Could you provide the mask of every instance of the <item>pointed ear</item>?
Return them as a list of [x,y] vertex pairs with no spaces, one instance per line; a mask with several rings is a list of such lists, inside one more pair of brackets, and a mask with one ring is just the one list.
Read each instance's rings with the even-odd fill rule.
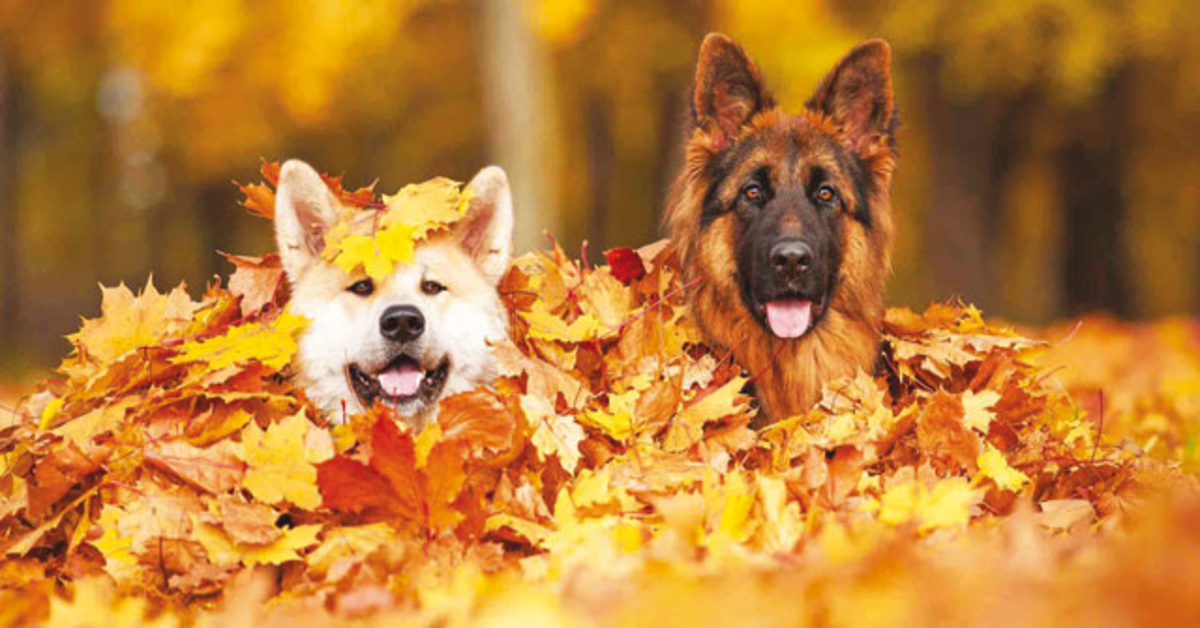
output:
[[738,131],[755,113],[774,106],[773,98],[766,89],[759,70],[742,49],[734,40],[722,34],[710,32],[702,43],[697,64],[693,105],[693,114],[696,125],[708,132],[716,135],[721,143],[726,143],[736,137]]
[[472,194],[466,214],[453,228],[454,238],[473,259],[492,284],[498,284],[506,270],[511,253],[513,225],[514,220],[510,188],[504,170],[496,166],[489,166],[479,171],[467,186]]
[[891,70],[891,53],[889,45],[884,40],[872,40],[859,45],[846,55],[820,83],[806,105],[810,109],[823,113],[842,127],[852,149],[861,155],[870,151],[870,147],[880,140],[891,141],[895,125],[895,114]]
[[275,196],[275,227],[277,244],[285,273],[294,280],[312,263],[318,259],[324,247],[324,236],[338,220],[340,204],[316,171],[306,163],[298,160],[289,160],[281,168]]

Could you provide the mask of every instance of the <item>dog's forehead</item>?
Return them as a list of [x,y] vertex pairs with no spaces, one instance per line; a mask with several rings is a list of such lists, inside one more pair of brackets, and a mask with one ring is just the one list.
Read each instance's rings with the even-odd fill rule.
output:
[[813,127],[806,116],[793,116],[782,123],[757,129],[743,138],[724,158],[721,168],[730,174],[725,178],[726,186],[739,187],[744,181],[761,172],[769,175],[771,184],[780,187],[808,180],[811,172],[817,168],[829,173],[842,170],[844,165],[841,149],[834,138]]

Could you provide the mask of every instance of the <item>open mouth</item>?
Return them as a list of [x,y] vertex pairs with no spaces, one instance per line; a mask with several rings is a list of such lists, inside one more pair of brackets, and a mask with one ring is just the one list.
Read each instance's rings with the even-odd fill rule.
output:
[[797,294],[784,294],[763,302],[759,305],[760,313],[766,320],[767,326],[776,337],[784,339],[792,339],[802,337],[810,331],[824,311],[824,297],[815,301]]
[[364,408],[369,408],[378,400],[403,412],[411,412],[436,400],[444,387],[449,367],[449,357],[443,358],[437,366],[425,371],[415,359],[406,355],[400,355],[376,373],[367,373],[356,364],[349,364],[348,369],[349,377],[353,390]]

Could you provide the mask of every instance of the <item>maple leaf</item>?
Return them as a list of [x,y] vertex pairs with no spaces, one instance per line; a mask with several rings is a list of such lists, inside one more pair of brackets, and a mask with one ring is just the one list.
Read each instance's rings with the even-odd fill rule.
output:
[[700,393],[697,398],[687,404],[671,421],[663,440],[663,448],[668,451],[684,451],[703,438],[703,428],[707,424],[738,413],[744,409],[749,399],[740,393],[747,383],[747,378],[736,376],[714,390]]
[[252,421],[243,431],[239,456],[247,465],[242,485],[258,499],[270,504],[287,501],[303,509],[314,509],[321,504],[321,496],[316,487],[317,469],[313,464],[323,462],[332,456],[332,444],[327,433],[313,431],[318,434],[323,434],[324,446],[314,447],[308,445],[310,430],[315,430],[301,411],[271,426],[264,432]]
[[503,402],[495,393],[486,389],[477,389],[447,397],[440,402],[437,427],[442,432],[441,440],[449,442],[461,442],[475,451],[503,452],[513,448],[519,435],[517,421]]
[[112,289],[101,286],[102,295],[101,316],[96,319],[85,319],[80,331],[67,337],[69,341],[76,345],[78,354],[89,356],[105,363],[111,362],[132,350],[157,344],[159,340],[186,327],[190,323],[198,304],[192,302],[185,289],[181,286],[166,294],[159,294],[150,279],[140,294],[135,295],[122,283]]
[[222,493],[238,485],[242,480],[245,470],[235,453],[235,448],[232,443],[224,442],[205,448],[196,447],[180,439],[147,443],[144,452],[144,458],[147,464],[167,472],[197,489],[213,494]]
[[581,314],[569,323],[562,318],[549,312],[544,305],[538,302],[527,312],[521,312],[521,315],[529,325],[529,337],[545,340],[577,343],[595,339],[608,331],[595,317],[589,314]]
[[333,262],[348,275],[353,274],[360,266],[368,276],[378,281],[385,279],[389,276],[396,265],[410,264],[414,258],[414,227],[401,223],[396,223],[377,231],[374,236],[352,234],[331,242],[327,246],[327,253],[333,256]]
[[978,393],[968,390],[963,393],[961,399],[964,411],[963,422],[967,427],[985,435],[988,433],[990,424],[995,417],[995,412],[991,409],[1001,398],[999,393],[991,390],[985,390]]
[[384,224],[404,224],[413,227],[412,238],[419,240],[428,237],[431,233],[444,229],[461,219],[465,214],[471,196],[470,189],[463,190],[460,183],[443,177],[438,177],[422,183],[406,185],[394,195],[383,197],[388,212],[383,219]]
[[960,398],[945,391],[938,391],[932,397],[917,420],[917,435],[923,450],[934,456],[951,460],[962,466],[969,468],[973,466],[980,453],[981,445],[979,437],[966,427],[963,418],[963,406]]
[[273,254],[258,258],[224,254],[225,258],[235,265],[236,269],[229,279],[228,285],[231,293],[240,297],[240,309],[243,317],[248,317],[259,312],[266,306],[273,301],[283,284],[283,272],[278,254]]
[[317,480],[324,506],[333,509],[376,517],[409,519],[435,530],[450,530],[464,518],[453,506],[465,483],[461,443],[442,441],[431,447],[424,468],[418,468],[416,447],[411,432],[402,432],[391,417],[381,416],[376,419],[371,430],[371,452],[368,465],[341,454],[319,465]]
[[979,455],[977,463],[982,477],[990,479],[1001,489],[1016,492],[1030,482],[1030,478],[1020,471],[1011,467],[1000,451],[988,444],[985,451]]
[[631,248],[622,247],[605,251],[604,255],[610,266],[612,275],[623,284],[627,286],[634,281],[643,278],[647,273],[644,262],[639,254]]
[[520,400],[521,407],[530,425],[536,426],[530,440],[543,458],[552,455],[556,456],[564,469],[569,473],[575,473],[581,457],[579,445],[585,438],[584,430],[571,416],[557,414],[551,404],[543,398],[523,395]]
[[249,566],[260,564],[269,564],[276,565],[301,558],[298,551],[315,545],[322,525],[304,525],[284,530],[275,541],[264,545],[255,545],[240,544],[230,540],[222,530],[215,526],[201,521],[198,516],[193,515],[192,521],[195,539],[202,545],[210,560],[217,565],[240,563]]
[[423,183],[406,186],[393,196],[385,196],[385,210],[376,214],[370,225],[370,233],[363,233],[363,215],[351,215],[333,227],[325,236],[325,249],[322,254],[350,276],[360,268],[371,278],[380,281],[389,276],[395,266],[412,263],[416,243],[458,221],[465,213],[470,196],[469,191],[460,191],[458,183],[444,178],[436,178]]
[[309,322],[304,317],[285,311],[274,320],[267,323],[253,322],[231,327],[221,336],[185,342],[180,349],[180,354],[170,361],[176,364],[194,362],[204,362],[209,369],[219,369],[256,360],[274,369],[279,369],[290,362],[297,349],[296,336]]
[[878,503],[879,520],[889,525],[899,525],[912,521],[919,522],[918,530],[923,533],[939,528],[964,526],[970,521],[970,509],[979,499],[964,478],[956,477],[937,482],[931,490],[918,480],[908,480],[889,488],[883,495]]
[[26,514],[30,519],[39,520],[50,513],[54,505],[76,486],[99,470],[109,451],[105,450],[95,450],[87,452],[73,444],[57,449],[39,461],[34,468],[29,488]]

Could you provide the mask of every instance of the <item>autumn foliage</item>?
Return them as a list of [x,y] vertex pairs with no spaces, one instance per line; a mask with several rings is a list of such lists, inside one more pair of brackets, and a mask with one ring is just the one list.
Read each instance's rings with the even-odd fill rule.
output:
[[[1200,617],[1200,498],[1196,496],[1200,429],[1200,332],[1193,321],[1133,327],[1100,320],[1026,335],[989,323],[970,305],[936,303],[923,312],[889,309],[880,371],[831,383],[812,412],[758,427],[747,376],[727,356],[706,350],[688,317],[675,251],[663,242],[606,253],[610,266],[588,267],[556,248],[515,259],[500,288],[510,314],[512,344],[497,347],[504,374],[493,386],[445,399],[437,421],[416,434],[380,409],[331,426],[290,383],[288,366],[303,319],[290,314],[277,258],[228,257],[236,269],[225,285],[210,284],[197,302],[183,290],[105,288],[101,313],[69,338],[76,349],[0,431],[0,620],[7,625],[346,625],[354,622],[411,625],[822,625],[1076,625],[1192,624]],[[270,185],[243,186],[250,210],[269,217],[273,198]],[[380,203],[372,189],[349,192],[328,181],[345,202],[366,208]]]

